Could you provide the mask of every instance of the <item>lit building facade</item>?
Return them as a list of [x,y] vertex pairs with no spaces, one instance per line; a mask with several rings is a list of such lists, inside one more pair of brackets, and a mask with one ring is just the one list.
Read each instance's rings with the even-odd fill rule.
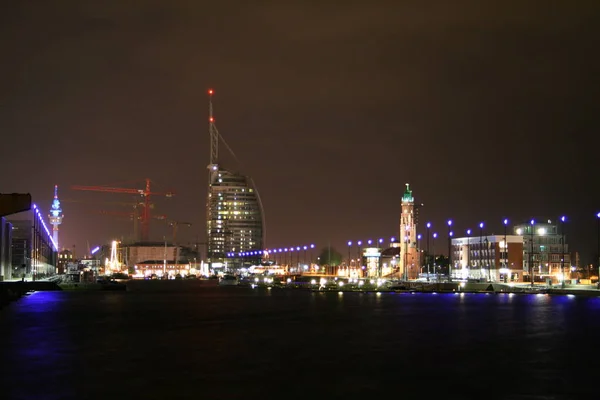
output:
[[26,218],[22,219],[11,219],[12,227],[12,278],[19,278],[23,277],[33,279],[49,276],[56,274],[57,256],[57,247],[38,207],[34,203],[31,210],[23,213]]
[[401,279],[416,279],[418,274],[420,261],[419,260],[419,253],[417,248],[416,221],[414,198],[408,183],[407,182],[401,205],[400,230],[399,234],[400,242],[399,269],[399,274]]
[[[209,165],[209,187],[207,203],[207,257],[211,269],[223,267],[233,269],[251,265],[258,265],[261,261],[262,250],[264,246],[264,215],[260,198],[252,181],[249,177],[237,174],[221,168],[217,164]],[[249,253],[254,251],[256,255],[252,257],[235,257],[236,254]],[[226,257],[232,253],[234,257]]]
[[57,273],[62,274],[66,272],[67,271],[66,266],[68,263],[72,263],[75,262],[74,255],[72,251],[65,249],[61,250],[63,251],[58,252],[57,257]]
[[178,263],[173,260],[150,260],[146,260],[136,264],[133,266],[135,271],[134,276],[148,278],[155,274],[158,277],[163,277],[163,275],[172,279],[179,275],[182,277],[189,275],[191,270],[191,263]]
[[0,216],[0,281],[12,279],[12,224],[8,222],[6,218]]
[[168,243],[154,242],[146,242],[123,247],[119,256],[123,263],[129,266],[130,265],[140,264],[150,260],[172,260],[171,263],[178,263],[179,247]]
[[481,235],[456,238],[451,239],[451,251],[452,275],[453,279],[461,279],[498,282],[519,282],[523,280],[523,237],[516,235]]
[[[552,279],[554,281],[562,281],[564,272],[567,280],[570,274],[571,260],[569,252],[569,248],[564,233],[559,228],[562,224],[552,224],[551,221],[543,222],[534,221],[532,223],[516,225],[514,228],[514,233],[523,237],[523,269],[528,277],[526,279],[530,281],[531,269],[533,265],[536,280]],[[564,265],[564,271],[561,269]]]

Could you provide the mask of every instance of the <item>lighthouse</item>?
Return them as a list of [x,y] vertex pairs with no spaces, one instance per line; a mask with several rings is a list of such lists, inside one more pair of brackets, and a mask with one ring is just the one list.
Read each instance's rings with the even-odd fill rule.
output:
[[401,280],[414,279],[418,274],[418,256],[417,251],[416,228],[414,198],[408,183],[407,184],[402,198],[401,205],[400,230],[399,234],[400,242],[400,271],[399,269]]
[[50,223],[53,227],[53,239],[57,249],[57,251],[60,251],[58,238],[59,226],[62,222],[63,216],[62,211],[60,207],[60,203],[57,192],[58,188],[56,184],[54,187],[54,196],[52,204],[50,211],[49,218]]

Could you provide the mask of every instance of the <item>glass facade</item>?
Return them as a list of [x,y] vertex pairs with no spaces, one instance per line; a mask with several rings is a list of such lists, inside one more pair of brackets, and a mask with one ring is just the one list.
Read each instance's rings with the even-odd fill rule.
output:
[[37,206],[33,205],[32,210],[25,213],[26,219],[15,219],[11,220],[12,226],[12,278],[26,278],[31,279],[42,278],[56,274],[57,256],[57,248]]
[[[239,253],[263,249],[264,243],[264,216],[260,198],[250,178],[242,175],[225,170],[215,164],[209,166],[209,187],[207,203],[207,240],[208,261],[212,268],[225,267],[229,269],[241,268],[245,265],[255,265],[260,263],[260,255],[254,258],[242,257]],[[227,256],[234,253],[233,257]]]

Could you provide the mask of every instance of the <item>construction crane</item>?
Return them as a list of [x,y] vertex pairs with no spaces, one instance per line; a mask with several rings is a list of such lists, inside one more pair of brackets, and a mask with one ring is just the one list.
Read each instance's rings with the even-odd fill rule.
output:
[[183,225],[191,228],[192,224],[188,222],[178,221],[168,220],[168,224],[173,227],[173,243],[176,243],[176,240],[178,228],[181,225]]
[[143,211],[140,218],[142,229],[142,241],[149,241],[149,224],[151,216],[150,215],[150,196],[165,196],[169,198],[173,196],[174,192],[151,192],[151,180],[147,178],[145,181],[145,189],[123,188],[104,186],[83,186],[77,185],[71,186],[71,190],[91,191],[115,193],[136,194],[143,197],[144,203]]
[[[123,218],[133,222],[133,240],[139,241],[138,230],[139,222],[141,218],[136,207],[132,212],[128,212],[108,210],[92,210],[93,213],[103,215],[118,217],[123,217]],[[163,220],[167,220],[167,216],[163,215],[153,214],[150,219]]]

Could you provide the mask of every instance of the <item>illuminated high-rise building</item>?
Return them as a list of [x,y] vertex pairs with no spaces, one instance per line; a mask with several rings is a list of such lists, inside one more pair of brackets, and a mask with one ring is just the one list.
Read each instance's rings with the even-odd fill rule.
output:
[[218,147],[220,136],[216,128],[215,122],[212,111],[212,97],[213,91],[209,90],[210,99],[209,106],[209,130],[211,141],[210,165],[208,165],[209,175],[207,205],[207,260],[212,268],[225,267],[229,269],[241,268],[245,264],[256,264],[260,262],[265,239],[264,213],[258,192],[251,178],[224,168],[218,164]]
[[400,230],[399,234],[400,242],[400,248],[399,271],[401,279],[413,279],[417,277],[419,272],[419,257],[417,246],[415,207],[412,191],[407,182],[405,191],[402,198],[401,205]]
[[58,241],[59,226],[62,222],[63,217],[62,210],[60,206],[60,202],[58,198],[57,191],[57,184],[54,187],[54,196],[49,215],[48,215],[50,223],[53,227],[52,232],[53,230],[53,241],[58,251],[59,249],[59,239]]

